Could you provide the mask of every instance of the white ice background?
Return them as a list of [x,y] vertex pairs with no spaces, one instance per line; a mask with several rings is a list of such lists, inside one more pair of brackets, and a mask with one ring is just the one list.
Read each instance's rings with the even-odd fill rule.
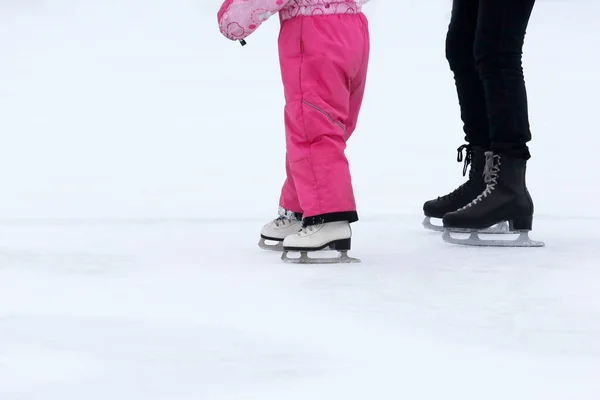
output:
[[532,237],[547,242],[544,249],[488,249],[455,247],[421,228],[422,202],[462,183],[462,165],[455,162],[455,150],[463,141],[453,80],[443,53],[451,0],[377,0],[364,8],[371,22],[372,54],[367,93],[358,128],[348,148],[361,220],[354,227],[353,254],[364,262],[349,266],[291,266],[282,264],[277,253],[265,253],[256,246],[260,226],[275,216],[284,169],[283,99],[276,48],[278,21],[274,17],[241,46],[222,37],[216,26],[217,0],[0,0],[0,400],[235,400],[239,399],[580,400],[600,399],[600,264],[597,154],[600,81],[600,5],[594,0],[539,0],[530,23],[524,55],[533,137],[527,181],[537,207]]

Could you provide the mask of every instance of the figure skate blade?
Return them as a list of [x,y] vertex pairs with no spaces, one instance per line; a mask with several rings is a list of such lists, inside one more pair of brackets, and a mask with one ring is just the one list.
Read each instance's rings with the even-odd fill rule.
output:
[[[507,222],[501,222],[497,224],[485,229],[480,231],[481,233],[498,234],[506,234],[510,233],[509,226]],[[432,217],[425,217],[422,224],[426,229],[438,232],[443,232],[447,229],[440,225],[435,225],[431,220]],[[457,230],[452,231],[459,232],[469,232],[471,231]]]
[[[292,264],[339,264],[360,263],[361,260],[354,258],[348,256],[347,251],[340,251],[337,257],[329,257],[331,258],[324,257],[312,258],[308,256],[309,251],[302,251],[298,252],[294,251],[284,251],[281,258],[284,262]],[[288,254],[291,253],[300,253],[300,257],[289,257]]]
[[[452,244],[481,247],[544,247],[545,243],[540,241],[536,241],[529,238],[529,232],[525,231],[519,232],[510,232],[510,231],[500,234],[504,237],[503,239],[493,238],[494,234],[486,233],[479,231],[474,231],[468,232],[464,230],[463,231],[445,230],[442,237],[445,242]],[[464,238],[458,238],[451,235],[453,234],[462,234],[463,236],[468,233],[468,237]],[[508,235],[519,235],[514,239],[504,239]]]
[[[283,240],[279,241],[270,239],[266,239],[262,237],[261,237],[258,244],[260,248],[265,250],[272,251],[276,251],[280,252],[283,251]],[[273,244],[269,244],[270,241]]]
[[426,229],[437,232],[443,232],[444,230],[443,226],[440,225],[436,225],[431,222],[432,217],[425,216],[423,221],[422,224]]

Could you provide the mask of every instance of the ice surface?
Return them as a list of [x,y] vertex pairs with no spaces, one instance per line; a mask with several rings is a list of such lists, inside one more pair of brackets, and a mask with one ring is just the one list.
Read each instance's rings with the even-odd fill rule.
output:
[[597,17],[600,7],[593,1],[538,1],[528,34],[524,57],[534,138],[528,179],[537,206],[532,238],[547,242],[544,249],[480,249],[447,245],[437,233],[422,229],[421,202],[460,183],[462,166],[453,161],[462,137],[453,85],[442,51],[450,1],[373,2],[365,9],[371,21],[373,48],[369,86],[360,125],[348,148],[362,220],[354,226],[353,251],[362,264],[337,266],[283,265],[279,254],[262,251],[256,245],[261,225],[274,215],[283,172],[282,96],[275,41],[278,25],[274,18],[251,37],[244,48],[221,37],[214,23],[219,1],[9,1],[0,1],[0,177],[3,190],[0,200],[0,400],[66,400],[411,399],[586,400],[600,397],[600,258],[595,161],[600,58],[595,52],[600,35]]

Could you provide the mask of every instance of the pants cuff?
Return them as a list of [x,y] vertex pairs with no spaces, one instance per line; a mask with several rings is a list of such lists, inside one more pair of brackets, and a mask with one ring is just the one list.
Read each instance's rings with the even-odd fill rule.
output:
[[337,212],[318,215],[309,217],[305,217],[303,220],[303,226],[308,226],[322,224],[331,222],[346,221],[350,223],[355,222],[359,220],[358,215],[356,211],[349,211],[345,212]]
[[514,158],[528,160],[532,157],[527,146],[513,146],[504,144],[500,144],[492,143],[491,150],[496,153],[505,155]]

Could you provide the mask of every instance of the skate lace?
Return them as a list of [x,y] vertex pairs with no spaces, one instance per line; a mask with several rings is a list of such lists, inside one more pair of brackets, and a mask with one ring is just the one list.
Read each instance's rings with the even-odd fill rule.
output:
[[[464,160],[463,172],[463,176],[465,176],[467,171],[468,166],[471,164],[472,160],[472,150],[470,145],[469,144],[465,144],[460,146],[459,146],[457,150],[457,162],[463,162],[463,158]],[[466,156],[463,156],[463,151],[466,150]]]
[[499,175],[501,163],[501,159],[499,155],[497,155],[492,152],[485,152],[486,159],[486,163],[484,167],[483,175],[486,186],[485,190],[471,202],[465,206],[460,209],[461,210],[469,208],[475,205],[491,194],[496,188],[497,182]]
[[315,231],[316,227],[315,225],[311,225],[307,226],[303,226],[298,233],[301,236],[305,236]]
[[[457,148],[457,162],[464,162],[463,171],[463,176],[465,176],[468,168],[472,161],[472,149],[470,144],[464,144]],[[468,187],[469,181],[467,181],[460,186],[452,192],[444,196],[438,197],[438,200],[443,200],[448,199],[462,195],[463,191]],[[462,154],[466,149],[466,156]]]
[[282,216],[281,216],[274,220],[274,222],[277,227],[284,226],[291,224],[292,222],[289,218]]
[[280,206],[278,212],[279,216],[273,222],[277,227],[289,225],[299,221],[297,213],[290,211],[287,210]]

